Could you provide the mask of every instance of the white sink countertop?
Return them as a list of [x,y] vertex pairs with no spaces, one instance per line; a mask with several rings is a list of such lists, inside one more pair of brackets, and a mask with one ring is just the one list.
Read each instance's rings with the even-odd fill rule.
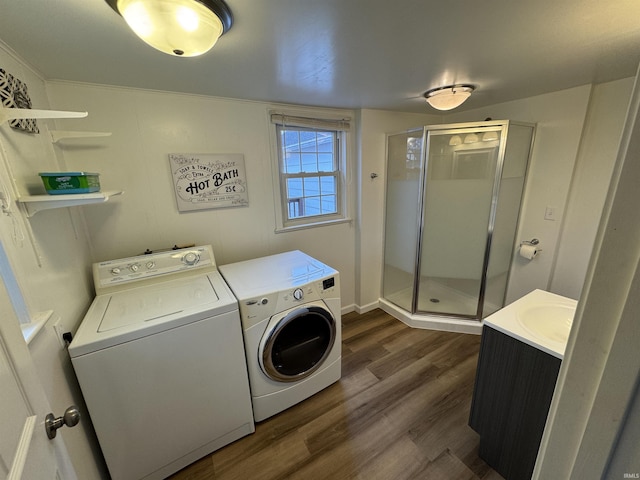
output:
[[484,319],[484,324],[558,358],[563,359],[569,333],[578,301],[563,296],[537,289],[508,305]]

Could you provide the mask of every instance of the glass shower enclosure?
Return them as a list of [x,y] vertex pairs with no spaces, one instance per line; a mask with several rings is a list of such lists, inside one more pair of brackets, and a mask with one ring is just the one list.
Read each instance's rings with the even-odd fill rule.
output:
[[479,320],[501,308],[504,303],[510,267],[515,247],[515,237],[535,126],[511,121],[484,121],[486,122],[428,126],[387,136],[386,204],[383,285],[383,299],[411,314],[422,314],[471,320]]

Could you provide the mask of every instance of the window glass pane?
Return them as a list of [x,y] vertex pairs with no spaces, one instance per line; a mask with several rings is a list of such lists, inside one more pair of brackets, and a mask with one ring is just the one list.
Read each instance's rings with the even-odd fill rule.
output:
[[317,138],[318,152],[328,152],[332,153],[334,150],[334,136],[333,132],[317,132]]
[[316,196],[320,195],[320,177],[309,177],[304,179],[304,193],[305,197]]
[[318,156],[318,171],[325,172],[331,172],[335,170],[334,165],[334,157],[332,153],[328,154],[329,153],[319,153]]
[[337,212],[336,195],[323,195],[321,198],[321,204],[322,214],[328,214]]
[[301,173],[301,167],[300,154],[296,153],[287,153],[285,157],[284,170],[285,173]]
[[314,153],[302,153],[302,172],[314,173],[318,171],[317,159],[317,155]]
[[300,144],[303,151],[316,151],[316,132],[312,131],[307,131],[303,130],[299,132],[300,136]]
[[303,186],[301,178],[288,178],[287,181],[287,199],[295,198],[303,196]]
[[282,130],[283,136],[282,142],[284,150],[292,150],[299,151],[299,139],[298,132],[294,130]]
[[288,214],[288,218],[291,219],[300,218],[298,217],[304,216],[303,203],[303,198],[298,198],[296,199],[289,199],[287,202]]
[[332,194],[336,194],[336,177],[321,177],[320,181],[321,183],[321,194],[323,195]]
[[301,151],[307,153],[313,154],[315,155],[317,154],[317,150],[315,142],[310,142],[312,143],[302,143],[301,146]]
[[304,216],[318,215],[321,213],[320,204],[320,197],[305,197],[304,202]]

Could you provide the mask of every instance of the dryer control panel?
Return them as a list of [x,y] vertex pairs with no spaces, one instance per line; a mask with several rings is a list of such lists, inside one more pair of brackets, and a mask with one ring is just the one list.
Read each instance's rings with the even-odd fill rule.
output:
[[337,279],[337,275],[329,277],[298,287],[295,287],[289,291],[281,292],[280,299],[285,305],[290,304],[288,307],[292,306],[298,303],[316,300],[334,296],[338,293],[336,289]]
[[322,289],[324,290],[328,290],[333,288],[334,286],[335,288],[335,277],[332,277],[322,280]]
[[293,287],[287,290],[273,293],[259,297],[240,300],[239,305],[244,329],[254,325],[278,312],[284,311],[297,306],[316,301],[339,298],[340,294],[339,289],[339,276],[337,274],[306,284]]

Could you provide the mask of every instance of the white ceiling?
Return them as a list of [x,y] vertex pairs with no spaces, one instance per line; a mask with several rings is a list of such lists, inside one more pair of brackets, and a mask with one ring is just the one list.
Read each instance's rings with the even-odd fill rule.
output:
[[176,58],[156,51],[139,40],[104,0],[0,0],[0,39],[47,78],[266,101],[345,108],[368,108],[435,113],[420,96],[429,88],[452,83],[473,83],[478,89],[460,109],[468,109],[582,85],[633,76],[640,61],[640,0],[627,0],[226,0],[234,15],[234,25],[205,56],[190,58]]

